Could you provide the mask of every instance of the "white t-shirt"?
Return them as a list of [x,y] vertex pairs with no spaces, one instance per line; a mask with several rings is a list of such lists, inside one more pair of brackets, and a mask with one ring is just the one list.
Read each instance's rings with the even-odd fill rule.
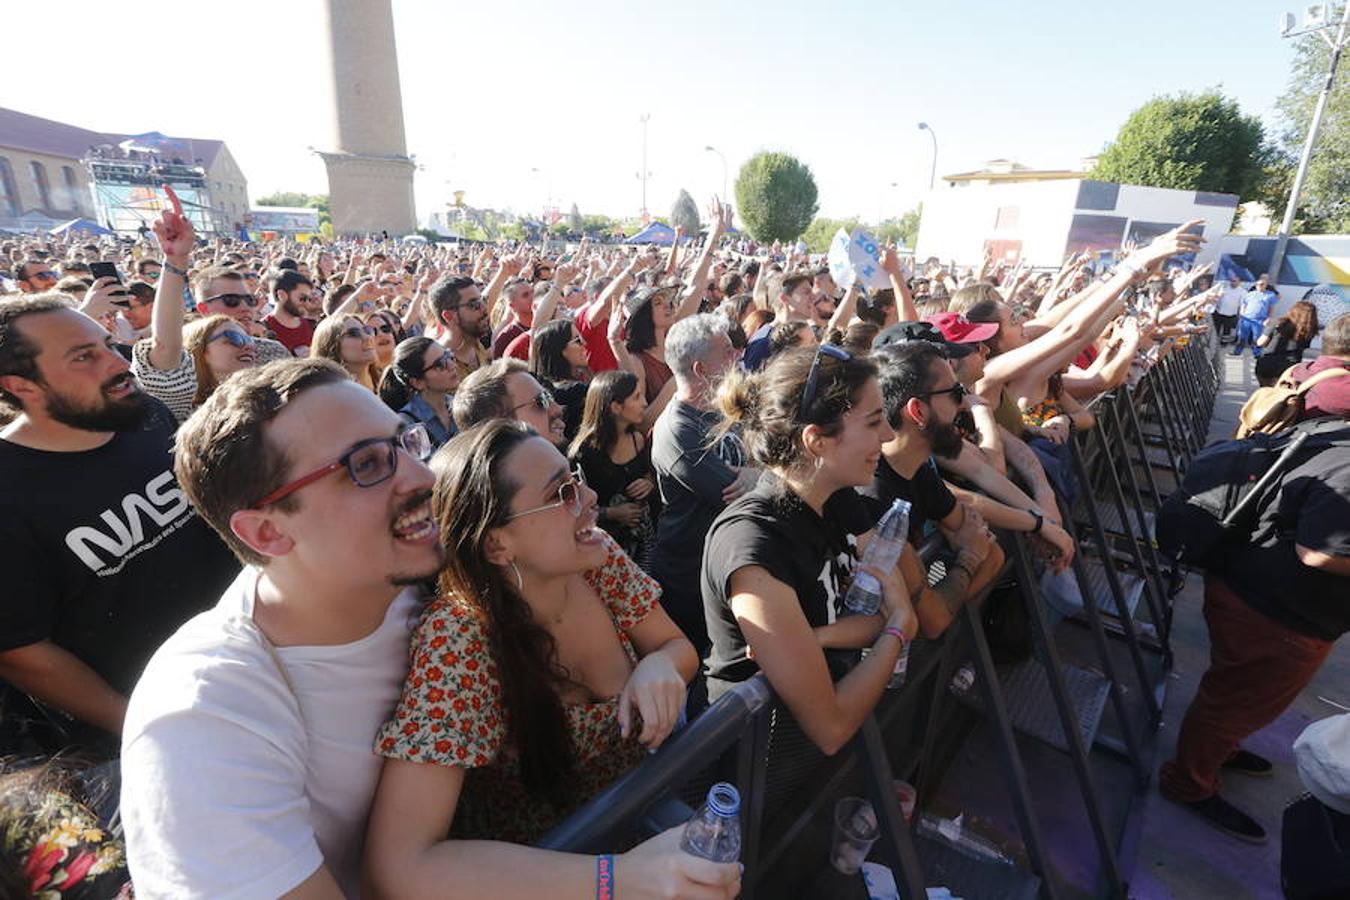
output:
[[1234,287],[1229,284],[1224,287],[1218,300],[1215,310],[1218,315],[1234,316],[1238,314],[1243,296],[1247,293],[1247,288],[1241,285]]
[[411,587],[395,597],[381,626],[360,641],[336,646],[272,647],[251,618],[260,570],[246,566],[215,607],[190,620],[153,655],[131,697],[123,734],[121,811],[131,874],[139,898],[249,898],[278,896],[298,886],[325,862],[348,897],[357,897],[364,830],[382,762],[372,751],[377,730],[395,709],[407,670],[410,633],[421,603]]

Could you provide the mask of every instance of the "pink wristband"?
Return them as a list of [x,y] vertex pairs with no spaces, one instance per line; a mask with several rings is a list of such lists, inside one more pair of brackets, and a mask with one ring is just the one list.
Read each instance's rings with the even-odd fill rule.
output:
[[893,625],[887,625],[882,630],[882,634],[888,634],[896,638],[900,641],[902,648],[908,644],[908,639],[904,631],[898,627]]

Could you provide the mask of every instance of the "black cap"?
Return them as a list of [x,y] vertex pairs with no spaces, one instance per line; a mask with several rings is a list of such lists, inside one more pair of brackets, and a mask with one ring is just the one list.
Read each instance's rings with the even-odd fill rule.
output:
[[959,359],[978,351],[975,344],[959,344],[946,341],[940,330],[931,323],[924,321],[899,322],[885,329],[878,334],[873,344],[873,349],[879,349],[888,346],[920,341],[924,341],[934,344],[940,348],[948,359]]

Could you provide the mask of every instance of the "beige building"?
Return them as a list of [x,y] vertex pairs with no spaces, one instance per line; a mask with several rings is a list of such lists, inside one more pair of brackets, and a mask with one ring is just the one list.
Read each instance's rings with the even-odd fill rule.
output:
[[[88,172],[82,162],[94,147],[117,147],[133,135],[98,132],[0,107],[0,229],[29,230],[84,216],[101,222]],[[182,162],[201,167],[205,172],[204,205],[209,207],[208,221],[218,232],[233,233],[235,224],[243,222],[249,209],[246,179],[225,143],[215,139],[169,138],[176,144],[186,146],[190,158]]]

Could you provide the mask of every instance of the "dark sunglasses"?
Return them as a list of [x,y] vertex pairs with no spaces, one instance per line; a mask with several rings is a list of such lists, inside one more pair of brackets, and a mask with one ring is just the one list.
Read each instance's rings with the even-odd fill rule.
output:
[[249,294],[231,293],[217,295],[210,297],[203,301],[204,304],[209,304],[213,302],[219,302],[225,305],[227,308],[234,309],[239,307],[241,303],[251,308],[255,308],[259,305],[256,298]]
[[532,405],[543,411],[549,410],[554,405],[554,396],[546,389],[541,389],[541,391],[529,400],[512,408],[513,413],[521,409]]
[[375,327],[379,333],[390,334],[394,334],[394,328],[386,322]]
[[799,417],[804,421],[807,417],[807,411],[815,400],[818,389],[821,360],[824,355],[839,361],[844,362],[851,360],[852,355],[840,347],[826,343],[818,344],[808,375],[799,410]]
[[206,344],[222,339],[234,347],[242,349],[253,346],[254,342],[254,338],[239,331],[230,329],[219,332],[207,339]]
[[959,382],[946,389],[924,392],[917,394],[918,397],[930,397],[946,394],[950,394],[954,403],[961,404],[967,394],[967,389]]
[[446,352],[439,357],[435,362],[426,367],[426,371],[437,369],[449,371],[454,364],[454,357],[452,353]]
[[265,496],[253,505],[252,509],[260,509],[284,498],[332,473],[345,467],[352,483],[361,488],[373,487],[396,474],[400,448],[419,461],[427,460],[432,450],[431,441],[425,426],[419,423],[409,426],[392,437],[367,439],[354,445],[336,461],[290,482]]
[[355,326],[346,328],[342,333],[344,337],[353,338],[360,338],[364,336],[372,336],[376,333],[376,329],[371,326],[368,325],[359,327]]

